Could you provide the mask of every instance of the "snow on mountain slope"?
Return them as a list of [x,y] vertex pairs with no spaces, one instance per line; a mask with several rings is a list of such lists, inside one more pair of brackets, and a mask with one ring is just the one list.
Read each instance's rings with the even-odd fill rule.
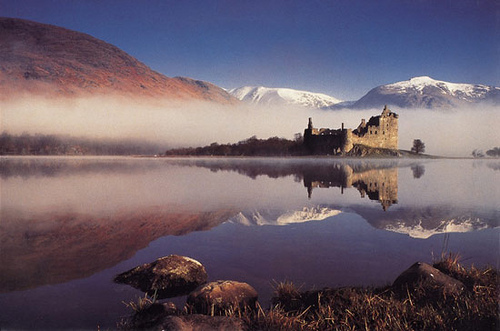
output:
[[274,88],[245,86],[236,89],[229,90],[230,94],[243,101],[253,103],[265,105],[295,105],[313,108],[319,108],[328,107],[343,101],[324,94],[297,90],[286,88]]
[[[371,222],[369,217],[364,213],[354,209],[354,212],[367,220],[369,224],[375,228],[407,235],[413,238],[426,239],[434,235],[446,233],[462,233],[486,229],[492,226],[479,217],[465,215],[461,215],[454,217],[447,217],[441,218],[442,212],[434,217],[432,214],[426,216],[418,215],[410,216],[403,218],[399,215],[390,217],[389,220],[381,223],[377,222]],[[271,209],[251,210],[243,211],[230,218],[228,221],[232,223],[248,226],[260,226],[267,225],[280,226],[299,223],[303,223],[311,221],[321,221],[339,215],[343,211],[325,206],[317,205],[319,206],[305,207],[301,210],[287,210]],[[384,218],[389,216],[384,212]],[[374,214],[372,209],[369,214]],[[404,209],[402,214],[406,215]]]
[[496,87],[479,84],[472,84],[452,83],[433,79],[427,76],[413,77],[409,80],[379,86],[371,90],[364,96],[353,104],[352,108],[365,108],[380,107],[386,104],[404,108],[413,108],[417,107],[430,108],[447,108],[481,102],[489,102],[493,104],[500,104],[500,88]]
[[397,222],[396,221],[394,225],[390,225],[385,228],[386,230],[403,234],[407,234],[411,237],[421,239],[426,239],[432,236],[437,234],[448,233],[462,233],[476,231],[486,229],[487,225],[483,223],[478,219],[470,219],[468,220],[451,220],[447,221],[445,220],[441,221],[438,227],[431,229],[427,229],[423,227],[421,223],[415,225],[409,226],[404,224],[404,222]]
[[229,220],[231,222],[250,226],[251,225],[284,225],[296,223],[302,223],[310,221],[320,221],[330,217],[335,216],[341,213],[341,211],[325,207],[317,206],[315,207],[305,207],[301,210],[281,211],[283,210],[257,210],[241,212]]
[[441,93],[451,95],[457,98],[469,101],[476,99],[484,98],[488,93],[494,90],[500,91],[500,88],[496,87],[477,84],[452,83],[443,81],[435,80],[427,76],[421,76],[419,77],[415,77],[409,80],[391,84],[385,85],[386,89],[391,89],[398,93],[406,93],[412,90],[419,91],[423,93],[425,88],[431,86],[439,88]]

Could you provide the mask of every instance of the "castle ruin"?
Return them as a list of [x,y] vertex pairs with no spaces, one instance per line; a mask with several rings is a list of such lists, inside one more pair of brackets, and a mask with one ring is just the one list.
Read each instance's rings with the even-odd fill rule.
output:
[[312,118],[309,118],[308,126],[304,133],[304,144],[310,154],[319,154],[330,155],[345,154],[352,150],[355,145],[362,145],[375,148],[398,149],[398,114],[391,112],[386,105],[380,116],[373,116],[367,123],[364,118],[356,129],[345,129],[343,122],[341,129],[336,129],[322,128],[318,129],[313,127]]

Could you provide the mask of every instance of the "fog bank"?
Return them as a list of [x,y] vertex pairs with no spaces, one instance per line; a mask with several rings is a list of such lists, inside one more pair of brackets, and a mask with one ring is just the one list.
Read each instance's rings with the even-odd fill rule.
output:
[[[382,109],[325,111],[293,107],[260,107],[253,105],[228,106],[204,102],[176,102],[165,100],[136,100],[112,97],[51,99],[31,97],[10,101],[0,102],[1,116],[1,130],[14,134],[28,133],[33,134],[64,134],[95,138],[131,139],[144,140],[165,145],[165,148],[207,145],[213,142],[224,143],[234,143],[255,135],[260,139],[275,136],[292,139],[296,133],[302,133],[308,122],[308,117],[312,117],[315,127],[340,128],[343,122],[346,128],[356,128],[362,118],[368,119],[381,113]],[[421,139],[426,145],[426,153],[447,156],[469,156],[474,149],[486,150],[500,145],[500,134],[494,129],[493,123],[500,123],[500,109],[496,107],[473,107],[466,109],[458,109],[451,111],[391,109],[399,115],[400,149],[411,149],[413,139]]]

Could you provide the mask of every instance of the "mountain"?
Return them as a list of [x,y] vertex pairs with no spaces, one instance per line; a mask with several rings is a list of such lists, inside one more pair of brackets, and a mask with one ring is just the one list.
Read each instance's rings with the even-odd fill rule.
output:
[[13,18],[0,18],[0,95],[4,97],[15,95],[19,92],[41,94],[55,96],[61,95],[72,96],[115,93],[120,95],[162,97],[177,99],[188,99],[205,100],[223,103],[237,103],[238,101],[224,90],[210,83],[182,77],[170,78],[156,72],[115,46],[86,34],[51,25]]
[[343,101],[324,94],[297,90],[286,88],[269,88],[260,86],[256,87],[249,86],[246,86],[230,90],[229,93],[238,99],[246,102],[269,106],[272,105],[295,105],[312,108],[322,108],[331,106]]
[[459,233],[476,231],[498,227],[498,216],[496,211],[492,210],[474,210],[447,205],[440,205],[423,207],[419,206],[400,207],[392,210],[388,213],[381,210],[375,210],[369,207],[359,205],[351,207],[352,211],[365,219],[371,225],[375,228],[405,234],[414,238],[426,239],[434,235],[446,233]]
[[[426,239],[434,235],[449,233],[460,233],[476,231],[497,227],[494,214],[482,211],[479,213],[462,210],[458,210],[445,206],[422,208],[400,208],[390,213],[369,207],[359,205],[350,207],[350,211],[361,216],[374,228],[404,234],[413,238]],[[228,222],[250,226],[258,226],[269,225],[280,226],[313,221],[321,221],[338,215],[344,212],[340,207],[322,205],[311,207],[305,207],[301,210],[277,210],[269,209],[242,211],[230,218]]]
[[379,108],[385,105],[395,106],[401,108],[449,108],[483,102],[489,103],[497,105],[500,104],[500,88],[498,87],[476,84],[461,84],[435,80],[427,76],[421,76],[405,81],[379,86],[371,90],[364,96],[353,104],[350,108],[362,109],[363,108]]
[[326,219],[326,218],[335,216],[341,213],[342,211],[323,206],[316,206],[312,207],[305,207],[301,210],[288,210],[288,211],[268,209],[264,210],[257,210],[243,211],[230,218],[229,222],[248,226],[275,225],[286,225],[311,221],[320,221]]

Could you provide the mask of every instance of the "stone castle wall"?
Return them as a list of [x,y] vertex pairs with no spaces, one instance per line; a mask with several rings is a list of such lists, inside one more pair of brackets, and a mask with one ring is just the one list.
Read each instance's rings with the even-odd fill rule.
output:
[[341,154],[349,152],[355,144],[359,144],[377,148],[398,149],[398,115],[390,111],[386,106],[381,115],[373,117],[367,122],[363,119],[358,127],[354,130],[344,128],[335,130],[333,129],[317,129],[312,126],[312,121],[310,118],[308,127],[304,133],[304,144],[311,154],[325,154],[330,155]]

